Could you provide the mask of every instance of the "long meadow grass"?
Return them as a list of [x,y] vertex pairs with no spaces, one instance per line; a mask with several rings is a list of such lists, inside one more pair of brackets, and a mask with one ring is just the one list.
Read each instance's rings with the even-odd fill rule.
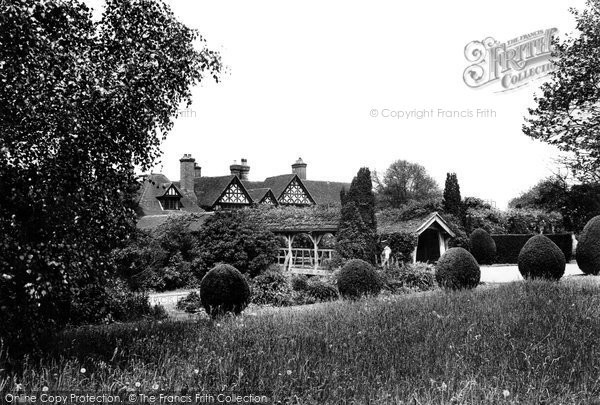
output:
[[49,342],[42,355],[27,359],[12,371],[3,370],[0,379],[0,390],[13,391],[18,383],[24,391],[48,391],[143,392],[229,391],[252,393],[268,393],[269,397],[284,403],[320,404],[327,403],[590,403],[600,396],[600,287],[582,277],[577,281],[547,282],[521,282],[454,293],[435,292],[352,301],[341,301],[298,308],[283,308],[219,320],[173,321],[88,327],[66,332]]

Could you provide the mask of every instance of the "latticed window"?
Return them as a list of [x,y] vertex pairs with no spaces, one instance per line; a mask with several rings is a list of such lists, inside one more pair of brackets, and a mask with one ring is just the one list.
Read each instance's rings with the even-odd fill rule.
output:
[[218,202],[224,203],[237,204],[249,204],[250,202],[245,194],[240,187],[236,184],[231,184],[228,188],[223,196]]
[[313,203],[312,202],[298,181],[295,178],[288,186],[278,201],[282,204],[309,205]]
[[263,198],[263,199],[261,203],[263,204],[270,205],[275,205],[275,202],[272,197],[268,194]]
[[180,203],[179,198],[163,198],[161,202],[164,211],[165,210],[179,210],[180,208]]

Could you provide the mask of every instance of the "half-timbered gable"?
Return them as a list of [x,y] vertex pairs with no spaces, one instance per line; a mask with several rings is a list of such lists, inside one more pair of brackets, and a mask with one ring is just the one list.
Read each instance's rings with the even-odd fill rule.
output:
[[233,208],[243,208],[251,205],[253,201],[250,195],[238,177],[233,175],[228,176],[212,177],[202,177],[194,179],[194,191],[198,200],[198,205],[206,209],[215,210]]
[[247,188],[254,189],[261,188],[270,189],[278,205],[285,205],[304,206],[315,205],[315,201],[306,187],[298,176],[294,174],[283,175],[270,177],[261,182],[244,182]]
[[269,190],[267,194],[260,200],[259,204],[269,205],[273,206],[277,206],[278,204],[272,192]]
[[278,206],[277,200],[274,195],[270,188],[255,188],[253,189],[248,189],[248,191],[254,203],[254,204],[272,206]]
[[299,178],[295,177],[288,185],[282,193],[278,200],[279,203],[283,205],[314,205],[315,203],[310,194]]

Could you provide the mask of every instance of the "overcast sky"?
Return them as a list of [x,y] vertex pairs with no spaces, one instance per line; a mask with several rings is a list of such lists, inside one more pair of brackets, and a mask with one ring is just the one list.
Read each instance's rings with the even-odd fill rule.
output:
[[[522,134],[523,117],[540,82],[506,93],[496,93],[497,88],[471,89],[463,82],[463,72],[468,65],[464,55],[465,44],[491,36],[502,42],[537,30],[556,27],[561,35],[573,31],[574,23],[568,7],[582,8],[585,1],[514,0],[499,2],[429,0],[417,1],[222,1],[170,0],[173,11],[188,26],[198,29],[212,48],[220,51],[230,73],[218,84],[208,82],[194,89],[194,101],[189,112],[178,119],[172,132],[164,143],[162,165],[156,166],[172,180],[179,180],[179,159],[183,153],[192,153],[207,176],[229,174],[228,165],[244,156],[251,166],[250,179],[261,180],[268,176],[291,172],[290,166],[300,155],[308,165],[308,178],[349,182],[362,165],[382,172],[395,160],[404,159],[422,164],[443,188],[446,172],[457,172],[463,196],[476,196],[494,201],[502,209],[510,199],[550,174],[554,167],[555,150]],[[396,110],[434,109],[436,117],[405,120],[380,117],[383,109]],[[437,109],[456,111],[492,109],[496,118],[437,118]],[[373,109],[381,113],[375,118],[370,115]]]

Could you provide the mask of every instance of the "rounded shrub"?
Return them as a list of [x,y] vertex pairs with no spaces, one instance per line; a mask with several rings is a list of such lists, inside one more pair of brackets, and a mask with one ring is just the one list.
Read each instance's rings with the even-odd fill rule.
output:
[[292,289],[290,283],[289,276],[282,271],[279,265],[274,264],[258,276],[251,280],[252,297],[251,302],[258,305],[287,306],[292,305]]
[[521,250],[518,257],[518,267],[521,274],[525,279],[542,279],[557,280],[561,278],[565,271],[565,256],[558,246],[547,237],[543,235],[537,235],[530,238],[525,244]]
[[488,232],[480,228],[475,230],[471,233],[469,242],[471,252],[479,264],[493,264],[497,251],[495,242]]
[[299,292],[306,291],[308,287],[308,277],[305,275],[293,275],[291,279],[291,286],[294,291]]
[[318,277],[312,277],[308,282],[305,290],[307,294],[313,298],[318,302],[332,301],[338,299],[339,295],[338,291],[335,286],[323,280]]
[[600,272],[600,216],[597,216],[588,221],[580,235],[576,250],[576,260],[579,267],[583,273],[590,275],[598,275]]
[[244,277],[237,269],[230,265],[224,264],[218,264],[203,277],[200,287],[200,294],[202,305],[208,314],[213,318],[228,312],[238,314],[246,308],[250,300],[250,289],[248,283]]
[[445,289],[454,290],[475,288],[479,283],[481,275],[479,265],[472,254],[464,248],[456,247],[448,249],[437,262],[435,273],[435,277],[438,285]]
[[339,293],[344,297],[353,299],[368,295],[376,295],[382,290],[382,280],[372,265],[360,259],[354,259],[348,261],[341,269],[337,277],[337,285]]

